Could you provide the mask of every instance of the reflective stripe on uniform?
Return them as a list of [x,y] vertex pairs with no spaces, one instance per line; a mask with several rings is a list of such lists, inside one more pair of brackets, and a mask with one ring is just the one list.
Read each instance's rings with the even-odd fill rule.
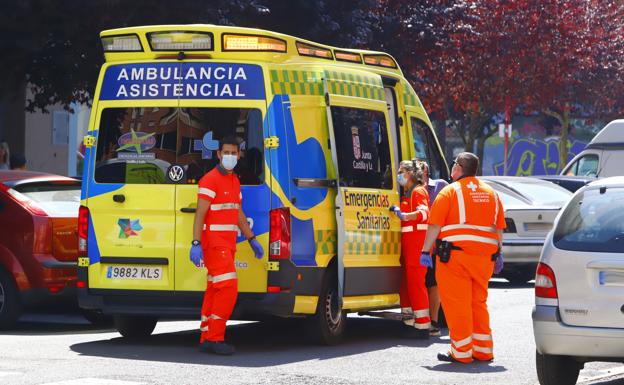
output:
[[451,352],[453,356],[454,357],[459,359],[470,358],[472,357],[472,349],[466,352],[462,352],[457,350],[452,346],[451,347]]
[[225,210],[230,209],[237,209],[239,208],[239,204],[235,203],[224,203],[222,204],[211,204],[210,206],[210,210],[215,211]]
[[427,230],[428,228],[428,224],[417,224],[417,230]]
[[493,191],[495,207],[495,214],[494,216],[493,225],[496,226],[497,222],[498,213],[499,209],[498,200],[498,196],[496,192],[494,191]]
[[447,225],[442,227],[440,231],[442,232],[446,231],[459,230],[475,230],[487,232],[496,233],[497,231],[498,230],[494,227],[490,226],[484,226],[464,224],[456,224],[452,225]]
[[473,348],[475,352],[477,352],[487,354],[491,354],[493,353],[493,349],[489,347],[483,347],[475,345],[474,344]]
[[458,206],[459,222],[460,224],[464,224],[466,221],[466,211],[461,184],[458,182],[456,182],[450,185],[455,189],[456,193]]
[[215,283],[233,279],[237,279],[237,275],[236,272],[229,272],[231,273],[226,273],[214,276],[212,279],[212,282]]
[[209,327],[207,326],[203,327],[200,327],[200,331],[204,332],[208,332],[209,331]]
[[473,337],[475,340],[484,341],[490,341],[492,340],[492,336],[488,334],[485,334],[473,333]]
[[415,322],[413,325],[414,328],[422,330],[426,330],[430,329],[431,325],[431,323],[429,322],[425,323],[421,323]]
[[238,225],[226,225],[212,224],[209,226],[209,230],[212,231],[238,231],[239,229]]
[[427,309],[423,309],[425,310],[418,310],[414,311],[414,316],[417,318],[425,317],[429,317],[429,310]]
[[207,276],[207,280],[208,282],[212,282],[213,278],[209,273]]
[[215,314],[211,314],[209,318],[212,319],[217,320],[221,320],[224,319],[219,316]]
[[402,233],[409,232],[413,232],[413,226],[404,226],[406,227],[402,227],[401,230]]
[[204,322],[208,320],[208,317],[203,315],[201,317],[201,322]]
[[198,194],[200,194],[208,196],[211,198],[213,198],[216,196],[216,192],[207,188],[199,188],[198,190]]
[[402,309],[401,307],[401,312],[404,313],[410,314],[414,312],[413,311],[411,307],[403,307]]
[[471,235],[454,235],[452,236],[448,236],[443,238],[442,240],[445,241],[449,242],[464,241],[472,241],[492,244],[497,245],[499,244],[499,241],[495,239],[486,237]]
[[472,341],[472,336],[469,336],[464,339],[459,341],[450,340],[455,347],[459,348],[466,345],[470,344]]

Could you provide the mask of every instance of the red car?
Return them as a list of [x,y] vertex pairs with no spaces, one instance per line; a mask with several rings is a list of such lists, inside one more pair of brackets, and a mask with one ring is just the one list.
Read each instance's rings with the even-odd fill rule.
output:
[[22,171],[0,171],[0,329],[7,329],[13,326],[24,308],[52,298],[63,297],[71,298],[75,295],[76,269],[78,250],[77,220],[81,193],[81,182],[75,179],[51,174]]

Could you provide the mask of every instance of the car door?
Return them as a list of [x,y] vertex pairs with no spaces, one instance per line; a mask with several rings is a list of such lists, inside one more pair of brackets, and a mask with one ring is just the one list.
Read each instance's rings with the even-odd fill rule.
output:
[[549,258],[543,260],[553,269],[556,281],[560,316],[563,322],[568,325],[613,328],[623,328],[622,313],[624,306],[624,187],[594,187],[577,192],[561,215],[552,237],[553,248],[547,248],[543,254]]
[[[237,92],[217,95],[213,94],[199,97],[182,93],[180,100],[177,164],[183,169],[184,177],[176,184],[175,199],[175,283],[175,291],[204,291],[206,286],[206,270],[203,265],[198,268],[189,259],[189,251],[192,240],[199,179],[219,163],[217,156],[219,140],[231,134],[240,141],[241,157],[234,171],[240,178],[243,208],[251,228],[259,242],[268,250],[268,239],[270,192],[264,179],[264,141],[263,118],[266,113],[266,105],[261,67],[256,65],[195,62],[184,62],[182,66],[182,89],[191,89],[196,83],[192,77],[183,76],[190,71],[220,73],[245,73],[236,80],[225,77],[219,84],[222,89],[227,85]],[[267,282],[266,256],[261,260],[256,260],[248,243],[239,231],[235,261],[238,277],[238,292],[266,292]],[[200,87],[208,83],[204,80]]]
[[99,102],[96,119],[97,134],[96,153],[89,180],[87,203],[91,216],[91,225],[88,249],[91,265],[89,272],[89,288],[140,290],[174,290],[174,203],[175,185],[168,182],[166,175],[176,156],[177,104],[176,100],[142,101],[128,101],[112,100]]
[[[395,181],[397,162],[394,158],[391,136],[388,131],[389,122],[382,81],[379,76],[368,73],[339,74],[325,70],[325,85],[330,143],[337,183],[337,191],[335,203],[335,213],[337,228],[339,296],[350,296],[398,293],[400,281],[400,223],[397,218],[390,216],[389,207],[398,204],[399,198]],[[354,90],[353,95],[344,95],[344,90]]]

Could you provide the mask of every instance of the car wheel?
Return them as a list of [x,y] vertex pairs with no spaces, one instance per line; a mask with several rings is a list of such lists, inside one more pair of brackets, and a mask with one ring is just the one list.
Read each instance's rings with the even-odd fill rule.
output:
[[114,315],[114,325],[120,334],[127,339],[138,340],[148,337],[153,331],[157,323],[157,318],[148,316],[118,315]]
[[326,272],[319,297],[316,313],[308,319],[307,329],[310,336],[316,342],[325,345],[335,345],[341,342],[346,326],[346,312],[342,309],[338,299],[337,280],[337,273],[333,268]]
[[84,318],[88,321],[93,325],[99,327],[105,327],[112,326],[114,321],[113,322],[113,317],[109,315],[105,315],[101,312],[96,310],[88,309],[82,309],[81,312]]
[[576,384],[580,371],[583,365],[572,358],[567,356],[541,354],[536,351],[536,367],[539,383],[542,385],[572,385]]
[[6,330],[14,327],[17,320],[21,314],[22,308],[17,287],[14,282],[12,276],[0,268],[0,330]]
[[502,273],[503,278],[507,279],[510,283],[515,284],[524,284],[534,279],[535,277],[535,270],[513,270],[515,271],[510,271]]

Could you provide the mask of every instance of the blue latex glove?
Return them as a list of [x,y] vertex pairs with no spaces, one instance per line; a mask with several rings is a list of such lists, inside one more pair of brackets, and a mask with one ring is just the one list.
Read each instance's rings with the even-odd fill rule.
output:
[[502,271],[504,264],[504,260],[502,250],[495,262],[494,270],[494,274],[498,274]]
[[426,267],[432,268],[433,267],[433,263],[432,258],[429,252],[425,251],[423,251],[420,258],[420,262],[421,266]]
[[394,213],[400,220],[404,221],[405,219],[405,215],[401,212],[400,208],[394,205],[393,205],[389,208],[390,210],[390,211]]
[[193,264],[198,267],[200,266],[201,262],[203,259],[203,252],[201,246],[202,245],[192,245],[190,251],[190,259]]
[[263,249],[259,242],[254,238],[249,241],[251,247],[254,253],[254,255],[257,259],[261,259],[263,257],[264,253]]

